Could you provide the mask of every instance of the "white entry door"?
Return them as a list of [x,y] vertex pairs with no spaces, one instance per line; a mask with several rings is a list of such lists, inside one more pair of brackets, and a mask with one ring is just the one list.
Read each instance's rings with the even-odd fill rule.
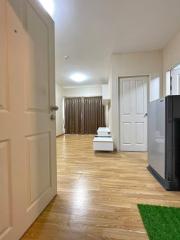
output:
[[120,81],[120,151],[147,151],[147,87],[148,77],[132,77],[128,78],[121,78]]
[[18,240],[55,195],[56,193],[56,167],[55,144],[55,122],[51,108],[55,103],[54,62],[54,25],[52,20],[38,3],[38,1],[30,0],[0,0],[0,240]]

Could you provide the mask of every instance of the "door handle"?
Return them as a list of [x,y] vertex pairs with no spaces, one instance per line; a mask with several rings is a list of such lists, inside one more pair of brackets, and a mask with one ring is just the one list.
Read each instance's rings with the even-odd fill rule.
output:
[[59,107],[57,106],[51,106],[50,109],[52,111],[58,111]]
[[52,112],[58,111],[59,107],[57,106],[51,106],[50,109],[51,113],[50,118],[52,120],[56,120],[56,116],[55,113]]
[[144,117],[147,117],[148,115],[148,113],[146,113],[145,112]]

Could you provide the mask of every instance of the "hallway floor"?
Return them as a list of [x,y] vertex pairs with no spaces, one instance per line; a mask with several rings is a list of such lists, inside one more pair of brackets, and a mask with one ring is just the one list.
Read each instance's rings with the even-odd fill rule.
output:
[[44,240],[141,240],[148,239],[137,208],[137,203],[145,203],[172,206],[180,207],[180,193],[176,192],[168,192],[163,189],[149,173],[146,169],[147,163],[147,155],[143,153],[94,153],[92,147],[92,136],[84,135],[68,135],[57,138],[58,184],[58,195],[41,215],[22,239],[25,240],[33,240],[35,239]]

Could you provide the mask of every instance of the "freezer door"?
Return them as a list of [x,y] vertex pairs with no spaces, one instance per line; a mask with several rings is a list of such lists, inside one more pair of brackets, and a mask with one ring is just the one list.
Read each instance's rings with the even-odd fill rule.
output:
[[165,100],[164,98],[149,103],[148,108],[148,162],[151,167],[162,177],[165,178]]

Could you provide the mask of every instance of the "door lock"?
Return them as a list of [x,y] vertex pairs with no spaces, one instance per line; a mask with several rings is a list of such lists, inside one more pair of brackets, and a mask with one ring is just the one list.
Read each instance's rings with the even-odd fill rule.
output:
[[50,111],[58,111],[59,107],[57,106],[51,106],[50,109]]
[[50,119],[52,120],[56,120],[56,116],[53,114],[51,114]]

